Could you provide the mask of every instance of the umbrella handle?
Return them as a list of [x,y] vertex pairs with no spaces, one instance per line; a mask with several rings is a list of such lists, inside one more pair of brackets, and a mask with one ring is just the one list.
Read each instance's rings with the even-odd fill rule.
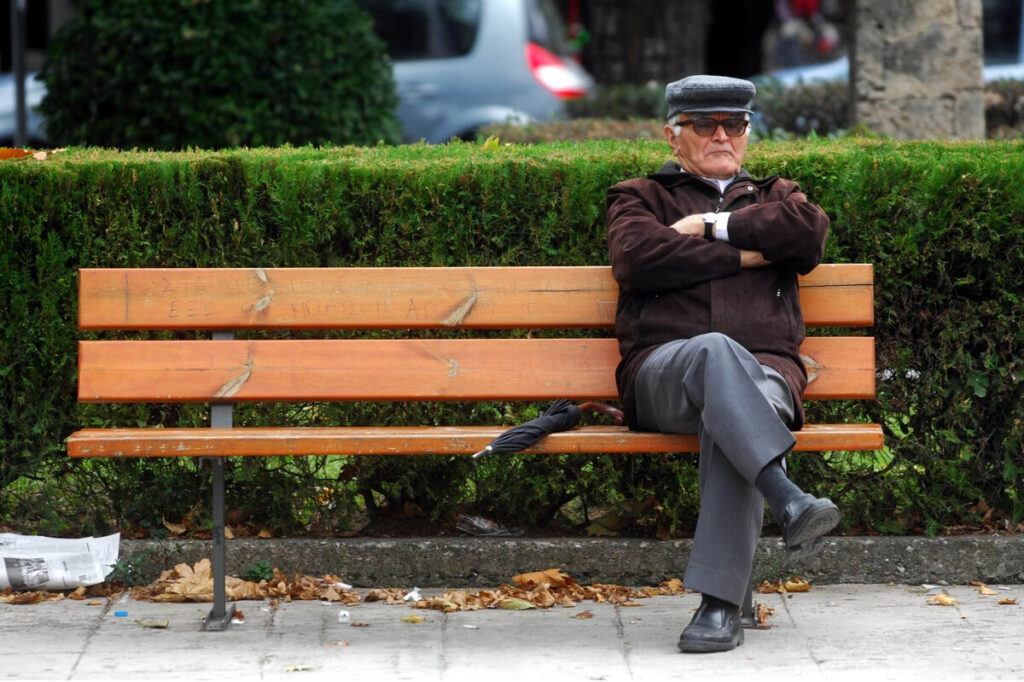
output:
[[595,411],[605,416],[613,419],[615,425],[619,426],[623,425],[625,421],[623,411],[610,405],[596,402],[586,402],[579,405],[580,412]]

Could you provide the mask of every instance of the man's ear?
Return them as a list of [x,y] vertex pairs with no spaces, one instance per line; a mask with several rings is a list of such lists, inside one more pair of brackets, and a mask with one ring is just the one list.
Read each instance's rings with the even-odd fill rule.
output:
[[676,136],[672,125],[666,124],[663,130],[666,141],[675,153],[676,149]]

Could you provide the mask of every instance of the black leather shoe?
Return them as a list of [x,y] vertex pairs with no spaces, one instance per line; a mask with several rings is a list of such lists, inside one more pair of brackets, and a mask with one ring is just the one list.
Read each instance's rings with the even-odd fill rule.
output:
[[739,608],[728,604],[714,605],[705,600],[698,609],[690,623],[681,634],[678,644],[679,651],[686,653],[699,653],[729,651],[741,645],[744,640]]
[[823,536],[839,524],[839,511],[837,506],[827,498],[816,498],[809,494],[805,494],[791,501],[784,509],[780,523],[784,539],[790,559],[804,559],[816,553],[824,544]]

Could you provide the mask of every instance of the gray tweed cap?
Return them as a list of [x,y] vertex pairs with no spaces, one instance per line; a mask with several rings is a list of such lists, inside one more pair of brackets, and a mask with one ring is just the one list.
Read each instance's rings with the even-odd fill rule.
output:
[[666,99],[668,106],[668,120],[680,112],[730,112],[753,113],[752,109],[753,99],[756,93],[755,85],[750,81],[728,77],[708,75],[693,75],[668,84],[666,88]]

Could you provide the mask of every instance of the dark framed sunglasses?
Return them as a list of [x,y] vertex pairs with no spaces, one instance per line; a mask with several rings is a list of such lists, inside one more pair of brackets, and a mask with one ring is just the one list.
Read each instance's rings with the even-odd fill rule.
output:
[[694,132],[698,135],[704,137],[709,137],[713,135],[720,125],[729,137],[737,137],[744,134],[750,122],[742,118],[732,117],[722,120],[718,120],[708,117],[696,117],[677,123],[681,126],[692,125]]

